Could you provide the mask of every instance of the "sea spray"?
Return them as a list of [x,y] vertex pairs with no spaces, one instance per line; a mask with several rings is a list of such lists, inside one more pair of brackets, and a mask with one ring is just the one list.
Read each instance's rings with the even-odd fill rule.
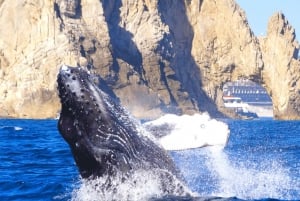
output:
[[[179,188],[176,190],[179,194],[173,194],[173,196],[183,196],[182,192],[191,195],[196,195],[186,188],[182,189],[181,181],[177,181],[178,185],[170,186],[164,186],[165,184],[161,182],[159,174],[155,172],[155,170],[150,171],[144,170],[140,170],[136,171],[126,179],[121,175],[117,175],[113,178],[106,176],[91,180],[87,179],[82,179],[79,188],[75,189],[72,194],[72,201],[90,201],[99,200],[103,201],[120,200],[128,200],[132,201],[149,200],[155,198],[160,198],[169,195],[165,189],[166,188]],[[106,185],[108,181],[111,185]],[[170,191],[174,191],[174,189],[170,189]]]
[[267,159],[260,161],[258,160],[254,162],[248,160],[246,155],[240,158],[241,159],[232,160],[222,148],[214,147],[207,148],[207,158],[206,163],[207,167],[212,173],[217,182],[217,186],[214,193],[216,195],[224,197],[230,197],[235,196],[244,199],[260,199],[268,197],[279,199],[292,199],[292,195],[289,194],[297,187],[294,185],[299,185],[290,176],[288,168],[284,167],[281,161]]
[[207,146],[213,146],[218,145],[225,146],[228,140],[229,135],[229,131],[228,127],[225,123],[212,118],[206,113],[203,114],[185,115],[180,116],[172,114],[167,114],[156,120],[144,123],[145,127],[152,132],[156,136],[158,136],[160,144],[167,150],[181,150],[197,148]]

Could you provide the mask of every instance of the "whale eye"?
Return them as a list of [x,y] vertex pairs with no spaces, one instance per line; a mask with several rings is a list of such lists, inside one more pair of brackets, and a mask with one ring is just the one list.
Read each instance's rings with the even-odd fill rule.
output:
[[83,95],[81,95],[81,98],[84,99],[86,97]]

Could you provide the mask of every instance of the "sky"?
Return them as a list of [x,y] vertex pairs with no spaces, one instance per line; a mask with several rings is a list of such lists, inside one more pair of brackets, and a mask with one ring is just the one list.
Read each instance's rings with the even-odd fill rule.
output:
[[266,35],[267,25],[270,17],[276,12],[282,12],[291,25],[295,28],[296,32],[296,37],[299,42],[300,36],[300,0],[235,0],[246,13],[249,25],[253,31],[256,36]]

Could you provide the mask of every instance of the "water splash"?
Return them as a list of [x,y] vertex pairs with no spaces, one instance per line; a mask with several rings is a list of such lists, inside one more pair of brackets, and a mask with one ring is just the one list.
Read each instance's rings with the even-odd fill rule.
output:
[[[79,188],[74,190],[72,197],[72,201],[94,201],[96,197],[98,200],[106,201],[115,200],[128,200],[132,201],[149,200],[155,198],[160,198],[167,195],[167,193],[165,190],[166,186],[162,183],[158,173],[154,171],[138,170],[133,173],[130,177],[125,180],[121,175],[119,175],[113,178],[108,177],[103,177],[92,180],[82,180]],[[182,185],[178,179],[177,185],[169,186],[167,188],[178,188],[178,194],[173,194],[176,196],[180,196],[188,194],[193,194],[187,188],[181,189]],[[107,182],[111,182],[108,188]]]
[[300,182],[292,179],[288,168],[284,167],[280,161],[268,159],[254,162],[253,161],[245,160],[246,156],[243,159],[235,161],[231,160],[224,150],[216,147],[208,148],[206,164],[216,179],[217,187],[214,193],[216,195],[224,197],[228,197],[235,196],[244,199],[260,199],[264,198],[287,199],[294,199],[293,193],[300,192]]
[[186,115],[179,116],[172,114],[167,114],[156,120],[145,123],[146,128],[154,133],[154,135],[159,137],[159,141],[162,146],[167,150],[180,150],[197,148],[207,146],[220,145],[225,146],[228,140],[229,134],[229,130],[227,124],[217,120],[211,119],[209,115],[205,113],[206,114],[202,114]]

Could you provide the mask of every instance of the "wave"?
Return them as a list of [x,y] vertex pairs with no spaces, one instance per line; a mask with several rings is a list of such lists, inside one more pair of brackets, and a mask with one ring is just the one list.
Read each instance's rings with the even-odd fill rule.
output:
[[23,130],[23,128],[18,126],[2,126],[1,125],[0,130],[6,130],[15,131],[19,131]]
[[144,123],[145,128],[158,138],[161,145],[167,150],[180,150],[197,148],[207,146],[216,146],[214,145],[225,146],[228,140],[230,131],[229,130],[228,125],[223,122],[219,121],[215,119],[211,119],[209,115],[205,113],[205,114],[184,115],[180,116],[172,114],[167,114],[163,116],[158,119]]

